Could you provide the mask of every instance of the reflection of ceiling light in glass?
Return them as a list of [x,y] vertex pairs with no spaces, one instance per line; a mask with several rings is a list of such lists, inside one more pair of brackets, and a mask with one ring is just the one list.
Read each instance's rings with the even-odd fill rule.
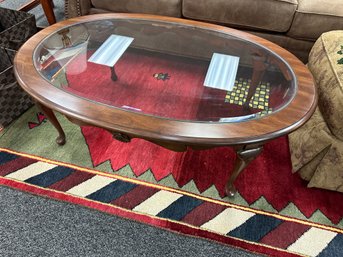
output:
[[234,122],[240,122],[249,120],[254,118],[259,114],[250,114],[248,115],[247,115],[235,117],[220,118],[219,121],[220,122],[224,122],[222,123],[227,122],[227,123]]
[[223,90],[228,91],[232,91],[234,85],[238,67],[239,63],[239,57],[228,55],[223,54],[213,53],[209,67],[206,76],[204,83],[204,86]]
[[111,67],[113,67],[135,38],[117,35],[111,35],[96,51],[87,61]]
[[143,111],[141,109],[129,106],[125,105],[121,106],[122,108],[136,111]]

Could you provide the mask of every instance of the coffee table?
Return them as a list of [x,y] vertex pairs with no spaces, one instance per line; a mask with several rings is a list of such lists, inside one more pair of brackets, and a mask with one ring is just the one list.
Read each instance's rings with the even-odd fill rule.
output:
[[233,183],[242,170],[261,153],[265,142],[289,133],[304,124],[313,113],[317,102],[317,95],[312,77],[305,65],[293,55],[284,49],[262,38],[236,30],[216,25],[176,18],[136,14],[101,14],[70,19],[53,25],[39,32],[24,44],[15,57],[14,68],[16,77],[22,87],[35,101],[58,131],[57,143],[61,145],[65,143],[65,134],[53,112],[58,111],[76,124],[96,126],[110,131],[115,139],[128,143],[133,138],[140,138],[174,151],[185,151],[189,148],[200,150],[223,146],[233,147],[237,154],[234,168],[226,186],[226,193],[232,197],[236,191]]

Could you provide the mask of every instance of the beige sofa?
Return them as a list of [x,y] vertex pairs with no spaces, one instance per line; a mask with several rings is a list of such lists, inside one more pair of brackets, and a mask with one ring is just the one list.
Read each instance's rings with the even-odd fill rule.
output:
[[244,30],[270,40],[287,49],[299,57],[302,61],[307,62],[308,55],[315,41],[324,32],[343,28],[343,0],[143,0],[65,0],[65,9],[67,18],[84,15],[107,12],[119,12],[146,13],[179,17],[210,22]]

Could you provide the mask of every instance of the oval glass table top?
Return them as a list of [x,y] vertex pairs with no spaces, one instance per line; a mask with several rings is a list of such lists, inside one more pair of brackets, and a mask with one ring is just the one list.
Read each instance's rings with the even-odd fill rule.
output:
[[246,40],[237,36],[188,24],[159,20],[151,20],[132,18],[124,19],[106,19],[81,22],[60,28],[43,39],[36,47],[33,54],[34,66],[41,76],[55,87],[68,93],[88,101],[145,115],[173,120],[195,122],[234,123],[257,119],[268,116],[285,108],[297,94],[298,86],[297,79],[291,67],[279,56],[267,48],[252,41]]

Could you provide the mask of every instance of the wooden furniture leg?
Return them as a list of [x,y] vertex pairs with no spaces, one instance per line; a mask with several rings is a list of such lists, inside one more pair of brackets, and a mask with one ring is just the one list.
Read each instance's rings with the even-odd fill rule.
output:
[[58,136],[56,139],[56,143],[59,145],[63,145],[66,143],[66,139],[65,134],[62,128],[53,111],[49,108],[43,105],[38,102],[36,102],[36,105],[41,109],[44,114],[52,124],[57,130],[59,135]]
[[236,159],[233,171],[226,185],[226,193],[229,197],[233,197],[234,196],[236,192],[236,188],[233,184],[239,174],[246,168],[249,163],[253,160],[262,152],[263,148],[263,146],[258,146],[249,148],[245,146],[240,149],[236,151],[237,155],[237,159]]
[[56,23],[56,19],[53,10],[53,5],[54,7],[52,0],[40,0],[40,2],[41,4],[46,17],[47,17],[48,23],[51,25],[55,23]]

